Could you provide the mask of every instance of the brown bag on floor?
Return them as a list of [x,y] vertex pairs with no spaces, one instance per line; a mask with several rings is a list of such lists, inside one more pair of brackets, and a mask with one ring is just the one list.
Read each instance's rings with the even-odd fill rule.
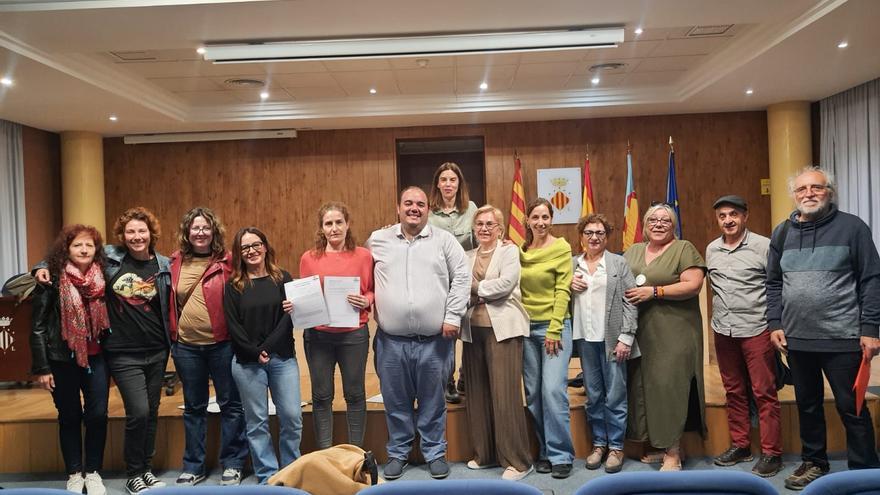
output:
[[307,454],[280,470],[268,480],[268,485],[291,487],[304,490],[313,495],[350,495],[379,482],[377,466],[371,452],[367,452],[354,445],[343,444]]

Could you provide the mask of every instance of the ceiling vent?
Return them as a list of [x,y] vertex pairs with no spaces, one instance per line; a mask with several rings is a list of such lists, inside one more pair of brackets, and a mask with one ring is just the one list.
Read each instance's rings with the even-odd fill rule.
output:
[[696,26],[690,29],[685,37],[700,37],[723,36],[735,25],[731,24],[729,25],[712,25]]
[[589,72],[608,71],[619,70],[625,67],[627,65],[624,63],[604,63],[602,64],[596,64],[589,67]]
[[149,51],[140,50],[138,51],[111,51],[110,54],[121,62],[135,62],[156,61],[157,59],[156,55]]
[[261,88],[265,86],[265,82],[263,80],[246,78],[232,78],[224,81],[224,85],[235,88]]

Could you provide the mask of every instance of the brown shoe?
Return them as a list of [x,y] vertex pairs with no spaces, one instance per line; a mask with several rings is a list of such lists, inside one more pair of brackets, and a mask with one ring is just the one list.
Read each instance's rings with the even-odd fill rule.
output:
[[608,454],[605,465],[605,473],[615,473],[619,472],[622,468],[624,461],[624,454],[622,450],[611,449]]
[[608,451],[607,447],[603,446],[596,446],[586,460],[586,468],[592,470],[598,469],[601,465]]

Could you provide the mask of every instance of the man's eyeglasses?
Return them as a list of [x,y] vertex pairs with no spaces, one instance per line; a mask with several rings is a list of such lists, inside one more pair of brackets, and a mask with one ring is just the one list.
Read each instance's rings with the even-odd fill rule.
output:
[[478,231],[483,229],[492,230],[499,225],[497,222],[488,222],[484,223],[480,222],[478,222],[474,224],[474,228]]
[[246,254],[252,249],[255,251],[259,251],[264,245],[264,243],[260,241],[258,241],[251,244],[242,246],[241,248],[241,252],[243,255]]
[[595,236],[599,239],[603,239],[606,235],[606,231],[596,231],[586,230],[582,232],[582,234],[589,239]]
[[829,189],[827,185],[817,184],[813,184],[809,185],[805,185],[797,188],[793,191],[797,195],[801,195],[805,194],[809,189],[809,192],[816,194],[824,193]]

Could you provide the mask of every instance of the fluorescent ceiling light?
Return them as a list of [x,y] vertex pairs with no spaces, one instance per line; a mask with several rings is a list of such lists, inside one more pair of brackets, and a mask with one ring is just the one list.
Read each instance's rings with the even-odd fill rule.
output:
[[510,52],[547,51],[615,47],[624,40],[624,29],[619,27],[606,28],[582,28],[548,31],[532,31],[497,33],[484,33],[383,38],[271,42],[218,45],[205,45],[204,59],[216,63],[233,63],[313,60],[412,57],[420,56]]
[[201,132],[177,133],[126,135],[123,139],[124,144],[137,144],[160,143],[212,141],[242,140],[280,138],[297,138],[297,131],[294,129],[279,129],[277,130],[233,131]]

